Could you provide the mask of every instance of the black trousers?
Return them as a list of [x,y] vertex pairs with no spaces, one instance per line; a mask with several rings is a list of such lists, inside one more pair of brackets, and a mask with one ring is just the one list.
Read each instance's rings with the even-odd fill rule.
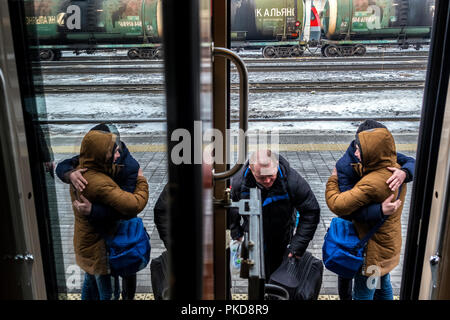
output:
[[349,279],[338,276],[338,291],[340,299],[341,300],[352,300],[352,279]]
[[264,251],[265,273],[266,278],[267,282],[270,278],[270,275],[277,270],[282,263],[284,257],[288,254],[287,247],[287,243],[274,242],[272,243],[268,243]]
[[134,275],[122,277],[122,299],[125,300],[133,300],[135,295],[136,290],[136,286],[137,278],[135,273]]

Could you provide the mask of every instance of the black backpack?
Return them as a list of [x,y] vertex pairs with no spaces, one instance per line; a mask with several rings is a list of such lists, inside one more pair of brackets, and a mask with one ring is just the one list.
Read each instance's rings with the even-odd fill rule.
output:
[[321,260],[314,257],[310,252],[306,251],[302,257],[298,259],[294,258],[288,258],[288,252],[285,256],[281,265],[270,277],[269,283],[283,287],[288,291],[290,300],[317,300],[321,288],[323,271],[323,264]]

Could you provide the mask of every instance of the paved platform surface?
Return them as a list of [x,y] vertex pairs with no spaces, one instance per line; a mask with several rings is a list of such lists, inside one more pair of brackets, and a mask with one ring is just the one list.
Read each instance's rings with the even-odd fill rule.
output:
[[[58,298],[60,300],[81,300],[81,294],[60,294]],[[135,296],[134,300],[155,300],[154,297],[153,293],[137,293]],[[319,295],[317,300],[339,300],[339,296],[337,295]],[[232,300],[248,300],[248,295],[246,294],[232,294]],[[399,296],[394,296],[394,300],[399,300]]]
[[[325,185],[337,161],[341,156],[354,136],[350,135],[298,136],[284,136],[280,141],[280,154],[288,160],[293,168],[297,170],[306,180],[310,185],[321,207],[321,219],[313,240],[310,242],[308,250],[316,257],[321,258],[321,250],[324,236],[331,220],[335,216],[328,208],[325,201]],[[52,231],[55,243],[58,278],[58,285],[62,292],[76,294],[80,292],[84,273],[76,265],[73,250],[73,215],[69,193],[69,186],[58,179],[48,179],[48,186],[50,190],[55,190],[51,195],[50,205],[52,209]],[[165,249],[156,229],[153,218],[153,207],[167,180],[167,158],[164,149],[165,137],[122,137],[129,147],[133,155],[140,164],[149,183],[150,196],[147,206],[139,215],[143,220],[147,230],[150,234],[152,248],[151,255],[152,259],[160,255]],[[402,229],[403,241],[400,265],[391,272],[391,279],[394,291],[394,295],[398,295],[401,282],[402,266],[412,184],[409,186],[402,217]],[[73,156],[79,147],[80,137],[72,138],[54,138],[51,143],[54,151],[54,157],[56,162]],[[334,299],[337,294],[337,276],[325,269],[320,295],[325,299]],[[417,135],[413,134],[395,136],[398,151],[415,158],[415,146],[417,139]],[[152,292],[149,266],[138,273],[137,279],[138,283],[137,291],[150,299]],[[233,284],[232,293],[236,295],[247,293],[247,281],[233,276]]]

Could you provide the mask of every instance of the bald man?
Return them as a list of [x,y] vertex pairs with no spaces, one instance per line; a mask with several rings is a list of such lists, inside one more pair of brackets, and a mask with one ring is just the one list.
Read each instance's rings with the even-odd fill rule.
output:
[[[261,196],[263,216],[263,230],[266,279],[280,266],[287,247],[289,248],[290,256],[301,257],[304,253],[313,237],[320,219],[320,208],[315,196],[307,182],[302,178],[298,172],[291,168],[287,160],[269,150],[261,150],[252,154],[250,158],[239,172],[232,179],[232,189],[231,193],[233,201],[249,198],[249,189],[257,187],[261,190]],[[241,239],[243,235],[248,229],[248,221],[246,217],[242,217],[244,221],[241,225],[241,217],[236,209],[230,209],[230,227],[232,239]],[[294,230],[296,226],[296,215],[299,211],[299,221],[294,235]]]

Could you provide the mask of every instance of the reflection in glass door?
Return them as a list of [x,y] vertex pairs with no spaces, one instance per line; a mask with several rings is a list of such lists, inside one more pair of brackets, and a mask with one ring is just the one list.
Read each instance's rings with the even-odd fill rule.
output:
[[[46,272],[46,279],[51,279],[47,286],[54,298],[67,299],[80,299],[86,271],[76,258],[74,247],[74,230],[75,218],[71,195],[76,185],[77,159],[83,138],[93,127],[101,123],[113,124],[119,132],[121,141],[140,166],[151,190],[146,204],[139,214],[150,237],[152,247],[151,258],[156,258],[166,249],[154,221],[153,208],[167,181],[166,134],[166,120],[162,50],[162,0],[103,1],[22,0],[9,2],[15,9],[15,21],[21,26],[15,26],[15,41],[25,46],[24,56],[16,49],[16,57],[22,77],[28,76],[32,82],[21,81],[21,89],[24,102],[24,115],[32,167],[35,192],[39,199],[35,201],[40,224],[41,244],[48,247],[43,258]],[[145,293],[147,298],[151,298],[152,289],[149,264],[139,272],[128,288],[120,279],[119,298],[132,298]],[[94,208],[105,204],[98,197],[87,198]],[[112,173],[111,178],[124,191],[123,186]],[[23,95],[27,88],[35,88],[27,95]]]

